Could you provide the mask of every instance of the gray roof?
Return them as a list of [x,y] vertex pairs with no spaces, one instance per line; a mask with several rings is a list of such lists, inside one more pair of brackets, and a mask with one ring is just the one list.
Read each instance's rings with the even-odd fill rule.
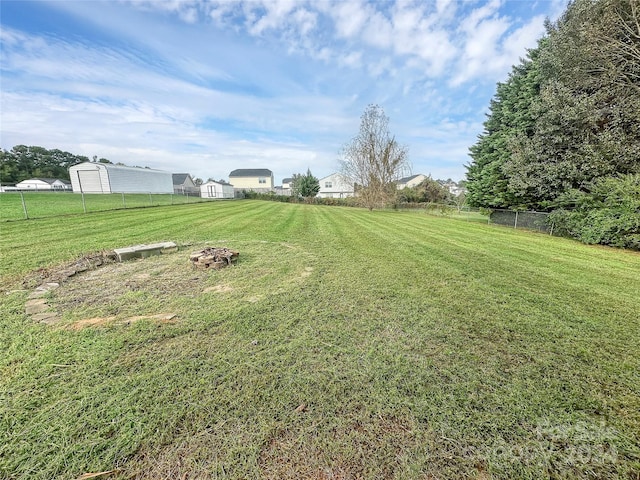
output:
[[37,177],[39,178],[34,178],[26,180],[22,180],[24,181],[37,180],[45,182],[49,184],[52,184],[57,181],[61,182],[65,184],[70,185],[70,183],[68,180],[53,178],[45,178]]
[[174,173],[173,175],[172,173],[173,184],[176,185],[180,185],[184,184],[186,180],[190,175],[191,174],[185,173]]
[[409,182],[417,177],[421,175],[422,174],[417,174],[415,175],[414,175],[402,178],[397,181],[397,183],[401,184],[405,184]]
[[222,185],[230,186],[234,186],[229,183],[223,180],[211,180],[206,182],[207,183],[214,183]]
[[229,174],[229,177],[270,177],[272,174],[271,170],[267,169],[236,169]]
[[285,183],[291,183],[293,180],[293,178],[284,178],[282,181],[283,185]]

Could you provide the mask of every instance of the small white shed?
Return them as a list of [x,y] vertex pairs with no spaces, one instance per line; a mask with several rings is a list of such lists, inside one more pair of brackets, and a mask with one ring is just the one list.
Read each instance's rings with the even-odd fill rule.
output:
[[170,194],[174,192],[172,173],[159,170],[136,167],[131,167],[101,163],[85,162],[68,168],[74,193],[155,193]]
[[200,194],[201,198],[213,198],[217,199],[230,198],[234,198],[234,187],[230,184],[225,182],[213,181],[208,181],[200,186]]

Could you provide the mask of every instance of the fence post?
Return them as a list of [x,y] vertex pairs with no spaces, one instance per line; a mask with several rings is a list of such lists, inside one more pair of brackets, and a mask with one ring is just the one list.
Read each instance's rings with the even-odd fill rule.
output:
[[152,206],[152,199],[151,192],[149,192],[150,205]]
[[81,190],[81,197],[82,201],[83,211],[85,214],[87,213],[85,201],[84,193],[82,189]]
[[28,219],[28,213],[22,190],[21,192],[20,190],[20,194],[23,208],[25,219]]
[[516,209],[515,214],[515,218],[514,229],[517,229],[518,217],[518,212]]

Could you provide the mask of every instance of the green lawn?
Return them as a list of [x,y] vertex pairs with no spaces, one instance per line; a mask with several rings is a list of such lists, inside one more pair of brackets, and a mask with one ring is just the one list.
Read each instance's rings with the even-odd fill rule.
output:
[[[99,478],[271,478],[312,479],[606,478],[639,479],[640,466],[640,255],[528,232],[404,211],[398,212],[253,201],[238,201],[115,211],[0,224],[0,478],[77,478],[86,473],[113,471]],[[24,313],[25,303],[37,276],[90,252],[166,240],[188,245],[175,253],[83,272],[49,294],[49,305],[62,315],[58,325],[36,324]],[[241,251],[238,265],[219,271],[192,271],[187,254],[202,245],[226,246]],[[159,314],[177,315],[170,321],[133,318]],[[96,324],[80,328],[90,318]]]
[[5,192],[0,195],[0,221],[21,220],[27,218],[40,218],[54,216],[119,209],[192,203],[203,201],[200,197],[164,194],[85,194],[83,203],[83,195],[67,192],[22,192],[22,197],[19,192]]

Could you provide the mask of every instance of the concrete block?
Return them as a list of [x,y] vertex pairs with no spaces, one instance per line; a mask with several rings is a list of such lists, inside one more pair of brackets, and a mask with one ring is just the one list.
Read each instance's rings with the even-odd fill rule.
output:
[[157,255],[163,253],[168,253],[171,251],[177,251],[177,245],[173,242],[163,242],[159,243],[145,245],[145,244],[116,249],[114,251],[119,262],[121,262],[137,258],[145,258],[153,255]]

